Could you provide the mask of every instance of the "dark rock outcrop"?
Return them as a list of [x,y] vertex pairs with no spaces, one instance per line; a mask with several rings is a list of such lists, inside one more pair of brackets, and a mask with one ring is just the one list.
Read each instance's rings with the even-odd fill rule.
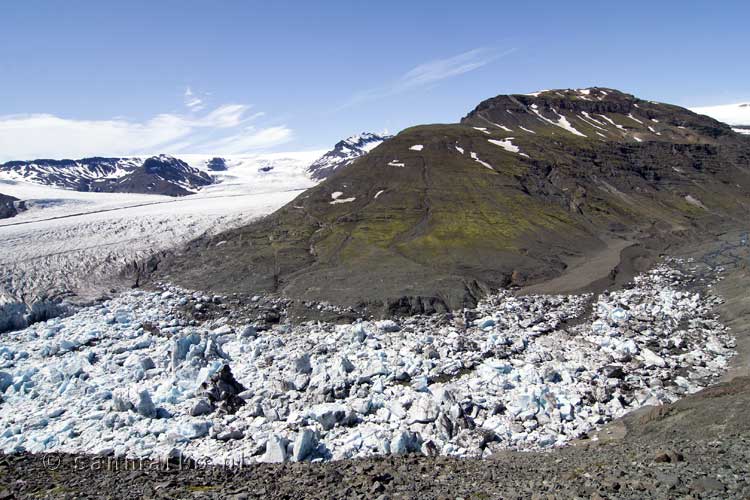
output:
[[215,157],[207,162],[207,168],[212,171],[226,171],[227,167],[225,159],[219,157]]
[[16,215],[20,212],[25,210],[26,206],[25,202],[18,199],[17,198],[0,193],[0,219],[12,217]]
[[220,410],[233,415],[246,402],[239,396],[246,388],[236,380],[233,375],[229,366],[225,364],[219,371],[212,375],[210,379],[202,384],[202,388],[209,402]]

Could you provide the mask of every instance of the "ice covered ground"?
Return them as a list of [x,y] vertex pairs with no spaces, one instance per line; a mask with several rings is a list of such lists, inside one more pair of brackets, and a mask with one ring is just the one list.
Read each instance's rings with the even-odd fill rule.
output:
[[750,125],[750,103],[745,102],[733,104],[712,106],[694,107],[690,110],[700,114],[706,115],[730,125]]
[[[312,152],[227,157],[227,171],[210,172],[222,181],[208,187],[197,194],[180,198],[152,195],[108,193],[86,193],[9,180],[0,180],[0,192],[27,201],[29,209],[13,218],[0,220],[0,332],[4,320],[23,321],[22,317],[29,314],[29,306],[43,297],[62,297],[73,295],[86,299],[95,297],[108,289],[108,281],[123,267],[152,253],[172,247],[208,232],[212,233],[244,224],[253,219],[272,212],[291,200],[303,190],[314,185],[304,170],[322,152]],[[202,169],[210,156],[191,155],[180,158]]]
[[233,322],[231,313],[207,323],[196,322],[189,312],[234,301],[231,297],[209,297],[167,286],[163,293],[132,291],[99,306],[87,308],[70,317],[50,320],[6,335],[0,351],[0,450],[11,451],[96,453],[156,458],[186,456],[198,459],[249,461],[325,460],[411,452],[480,457],[502,448],[534,449],[561,445],[638,406],[670,402],[709,384],[724,370],[735,343],[712,309],[721,299],[709,294],[711,284],[695,282],[689,262],[671,261],[636,279],[632,287],[598,296],[516,296],[503,292],[460,314],[338,325],[321,323],[262,325]]

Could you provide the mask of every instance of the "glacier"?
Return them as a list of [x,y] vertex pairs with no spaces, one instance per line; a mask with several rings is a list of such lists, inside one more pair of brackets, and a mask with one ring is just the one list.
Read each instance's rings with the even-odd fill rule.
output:
[[[65,452],[157,459],[180,457],[268,462],[333,460],[411,452],[480,458],[504,449],[546,449],[592,434],[609,421],[641,406],[668,403],[716,382],[734,353],[735,339],[713,313],[721,299],[708,293],[695,293],[696,267],[689,261],[670,259],[637,278],[627,289],[596,295],[516,296],[504,290],[490,296],[475,308],[448,315],[418,316],[380,321],[363,319],[351,324],[312,322],[292,324],[284,313],[285,301],[271,297],[212,296],[164,284],[156,291],[133,290],[64,318],[54,318],[5,335],[0,350],[0,451]],[[193,312],[212,308],[223,312],[244,301],[281,311],[280,322],[270,324],[225,312],[212,320],[196,321]]]

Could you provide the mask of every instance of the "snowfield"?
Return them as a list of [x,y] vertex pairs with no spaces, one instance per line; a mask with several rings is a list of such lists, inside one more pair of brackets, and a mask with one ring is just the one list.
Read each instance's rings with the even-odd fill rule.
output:
[[715,119],[731,125],[750,125],[750,103],[739,103],[733,104],[690,108],[693,112],[711,117]]
[[[562,445],[637,407],[671,402],[710,384],[724,370],[736,344],[712,311],[719,298],[695,292],[690,264],[673,260],[636,279],[632,288],[597,296],[514,296],[506,292],[491,296],[476,308],[455,317],[433,316],[340,325],[313,322],[297,325],[232,323],[230,313],[209,322],[197,322],[191,312],[233,303],[232,297],[211,297],[167,286],[162,293],[133,291],[98,306],[84,308],[71,317],[54,319],[5,335],[0,352],[0,450],[42,452],[58,451],[161,459],[171,457],[209,458],[237,463],[340,459],[414,452],[478,458],[502,449],[536,449]],[[272,298],[255,297],[250,301],[272,309],[284,306]],[[593,313],[584,313],[591,302]]]
[[[164,196],[108,193],[85,193],[9,180],[0,180],[0,192],[26,201],[30,209],[12,218],[0,220],[0,331],[23,324],[32,304],[44,298],[72,296],[84,300],[96,298],[109,290],[112,278],[120,269],[151,254],[186,242],[205,233],[214,233],[243,224],[274,211],[314,184],[304,170],[322,152],[312,152],[233,157],[227,158],[228,170],[210,173],[222,180],[194,195],[178,198]],[[212,157],[192,155],[180,158],[200,169]]]

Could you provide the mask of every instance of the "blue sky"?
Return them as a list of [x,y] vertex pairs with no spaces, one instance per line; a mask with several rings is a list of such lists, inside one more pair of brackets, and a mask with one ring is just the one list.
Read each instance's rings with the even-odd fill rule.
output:
[[455,122],[483,99],[502,93],[523,93],[540,89],[611,86],[645,98],[689,106],[721,104],[750,100],[749,29],[750,1],[517,2],[493,1],[267,1],[46,1],[26,0],[0,3],[0,158],[67,157],[92,154],[225,153],[326,148],[341,138],[360,131],[397,131],[415,123]]

